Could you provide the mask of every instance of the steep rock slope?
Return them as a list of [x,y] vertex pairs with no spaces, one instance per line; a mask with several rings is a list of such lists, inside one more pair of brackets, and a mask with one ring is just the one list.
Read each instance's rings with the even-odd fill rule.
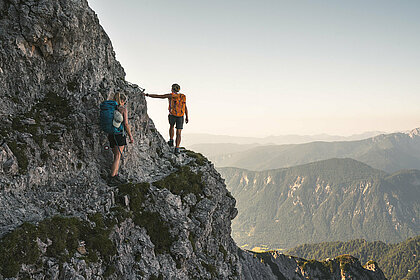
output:
[[420,205],[418,199],[420,195],[420,170],[401,171],[391,175],[352,159],[331,159],[294,167],[256,172],[234,168],[218,168],[232,194],[237,200],[239,215],[233,222],[233,237],[240,246],[248,244],[249,248],[261,245],[267,245],[271,248],[283,249],[291,248],[300,244],[337,240],[349,240],[359,238],[389,242],[399,242],[419,233]]
[[122,174],[127,177],[150,178],[169,171],[171,164],[159,154],[167,152],[162,137],[155,131],[152,121],[147,117],[145,101],[138,88],[124,81],[125,72],[116,60],[110,40],[102,29],[94,12],[88,8],[86,1],[1,1],[1,34],[0,88],[2,121],[1,132],[1,180],[5,209],[0,220],[0,233],[26,220],[34,220],[49,216],[62,206],[64,212],[79,209],[85,211],[102,209],[109,195],[102,179],[108,172],[112,154],[104,148],[107,143],[106,137],[100,130],[98,124],[98,104],[117,91],[125,91],[129,97],[130,122],[133,127],[136,144],[131,146],[125,154]]
[[[140,88],[125,81],[123,69],[117,61],[109,39],[85,0],[0,0],[0,109],[2,119],[0,149],[0,279],[231,279],[276,279],[270,267],[249,254],[238,249],[230,236],[231,221],[236,215],[235,200],[226,189],[223,180],[210,163],[200,155],[188,151],[176,157],[172,155],[147,115],[146,103]],[[128,94],[130,119],[136,144],[128,146],[121,168],[121,176],[129,180],[127,184],[109,185],[105,179],[109,171],[112,153],[104,148],[108,141],[97,125],[99,104],[118,90]],[[384,279],[378,270],[376,279]],[[364,270],[367,276],[373,270]]]

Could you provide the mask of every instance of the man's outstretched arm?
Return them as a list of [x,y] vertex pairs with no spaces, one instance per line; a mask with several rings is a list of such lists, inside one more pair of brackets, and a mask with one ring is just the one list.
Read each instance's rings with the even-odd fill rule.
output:
[[188,110],[186,105],[185,107],[185,111],[186,119],[186,123],[190,122],[189,121],[188,114]]
[[171,94],[150,94],[146,93],[145,96],[153,98],[158,98],[163,99],[172,97],[171,96]]

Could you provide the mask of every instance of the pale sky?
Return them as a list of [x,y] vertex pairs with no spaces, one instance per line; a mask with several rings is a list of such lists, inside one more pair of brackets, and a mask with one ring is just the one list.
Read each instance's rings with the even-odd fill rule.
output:
[[[89,0],[89,4],[98,15],[100,22],[111,39],[118,59],[126,71],[126,79],[146,89],[147,93],[169,93],[172,83],[180,83],[182,92],[186,94],[191,123],[184,126],[184,133],[204,133],[243,136],[260,136],[291,134],[327,134],[347,135],[370,131],[405,131],[420,126],[420,0],[357,0],[353,1],[247,0],[202,1],[198,0]],[[167,102],[159,99],[148,99],[148,112],[160,132],[167,138]]]

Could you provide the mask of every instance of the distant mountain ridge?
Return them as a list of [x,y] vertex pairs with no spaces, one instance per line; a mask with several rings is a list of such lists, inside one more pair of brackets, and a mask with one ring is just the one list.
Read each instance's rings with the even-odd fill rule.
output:
[[394,172],[403,169],[420,169],[420,128],[416,128],[409,132],[403,133],[384,134],[363,140],[353,141],[329,142],[313,142],[304,144],[261,146],[243,150],[239,152],[212,156],[207,155],[214,163],[217,167],[235,167],[258,171],[263,170],[288,167],[333,158],[351,158],[365,163],[375,168],[390,172]]
[[250,144],[263,145],[274,144],[278,145],[283,144],[298,144],[316,141],[351,141],[364,139],[376,136],[385,133],[378,131],[370,131],[362,133],[346,136],[324,134],[308,135],[289,134],[287,135],[273,135],[265,137],[248,137],[224,135],[219,135],[199,133],[187,133],[185,139],[183,139],[183,144],[190,148],[194,145],[209,144],[217,144],[226,143],[243,145]]
[[252,171],[235,168],[218,168],[232,194],[237,200],[238,215],[232,225],[234,239],[240,246],[248,244],[247,248],[267,244],[269,248],[290,248],[299,244],[338,240],[348,240],[356,238],[363,238],[369,240],[381,240],[387,242],[397,242],[420,233],[419,223],[420,215],[420,170],[407,170],[389,174],[352,159],[331,159],[288,168],[259,171]]

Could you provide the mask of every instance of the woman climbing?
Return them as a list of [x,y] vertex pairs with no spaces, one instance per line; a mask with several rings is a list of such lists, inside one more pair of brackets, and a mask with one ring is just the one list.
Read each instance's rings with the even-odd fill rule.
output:
[[127,144],[126,137],[126,132],[128,136],[130,144],[134,142],[134,141],[128,121],[128,111],[125,105],[127,102],[127,98],[125,94],[117,92],[114,96],[113,100],[117,103],[117,108],[114,112],[113,125],[114,127],[119,129],[122,133],[108,134],[108,139],[114,155],[113,162],[111,169],[110,178],[111,182],[117,183],[121,183],[123,180],[119,178],[118,173],[120,161],[124,148]]

